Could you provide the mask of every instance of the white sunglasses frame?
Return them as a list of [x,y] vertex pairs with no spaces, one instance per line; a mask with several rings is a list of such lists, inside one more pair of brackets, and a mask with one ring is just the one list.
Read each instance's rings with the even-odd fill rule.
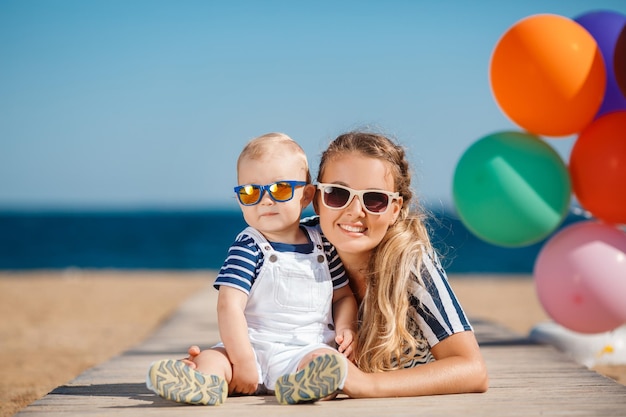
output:
[[[358,198],[363,210],[370,214],[377,215],[381,215],[387,212],[393,201],[398,200],[400,196],[399,192],[392,192],[376,189],[372,189],[356,190],[341,184],[323,183],[317,183],[315,187],[323,193],[324,193],[325,189],[330,187],[343,189],[350,193],[346,204],[340,207],[332,207],[327,204],[322,193],[321,199],[322,203],[326,208],[334,210],[342,210],[349,206],[352,202],[355,196]],[[386,195],[389,197],[386,208],[382,211],[376,212],[369,210],[364,202],[363,195],[366,193],[378,193]]]

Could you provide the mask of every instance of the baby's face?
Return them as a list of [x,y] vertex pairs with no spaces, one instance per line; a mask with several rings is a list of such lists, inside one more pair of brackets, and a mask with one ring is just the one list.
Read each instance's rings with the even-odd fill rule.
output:
[[[247,206],[239,203],[247,224],[255,228],[265,235],[268,240],[287,243],[298,229],[302,211],[310,203],[310,196],[305,195],[305,187],[296,185],[293,189],[293,197],[288,201],[278,202],[271,198],[266,190],[257,204]],[[270,152],[259,158],[246,158],[241,161],[238,172],[238,185],[254,184],[261,185],[267,185],[282,181],[306,181],[306,167],[302,164],[302,159],[291,154],[280,152]]]

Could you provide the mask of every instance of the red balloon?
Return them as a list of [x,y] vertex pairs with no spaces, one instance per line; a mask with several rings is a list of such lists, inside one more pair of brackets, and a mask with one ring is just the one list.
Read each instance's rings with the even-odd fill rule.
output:
[[626,111],[616,111],[602,116],[594,121],[582,131],[574,144],[571,154],[569,169],[574,193],[582,207],[589,211],[597,218],[611,224],[626,224]]

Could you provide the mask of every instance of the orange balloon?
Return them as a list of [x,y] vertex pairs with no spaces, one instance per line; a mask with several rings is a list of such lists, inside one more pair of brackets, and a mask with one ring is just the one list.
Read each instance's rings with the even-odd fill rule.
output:
[[582,132],[575,142],[571,152],[569,168],[573,191],[582,207],[592,213],[595,217],[608,223],[617,224],[626,224],[626,111],[615,111],[604,115],[595,120]]
[[519,126],[534,134],[549,136],[565,136],[580,132],[593,120],[602,102],[606,86],[606,72],[601,52],[595,40],[587,30],[570,18],[549,14],[540,14],[525,18],[513,25],[501,38],[494,49],[490,65],[490,80],[493,94],[502,111]]

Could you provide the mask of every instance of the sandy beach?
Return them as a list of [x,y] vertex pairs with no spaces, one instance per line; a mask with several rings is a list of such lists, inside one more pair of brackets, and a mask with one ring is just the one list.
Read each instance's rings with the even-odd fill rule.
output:
[[[0,417],[7,417],[88,369],[118,354],[142,341],[186,299],[199,289],[211,285],[215,273],[211,271],[179,272],[67,270],[51,272],[0,273]],[[471,319],[485,319],[501,324],[522,335],[526,335],[534,325],[548,319],[535,294],[532,278],[528,276],[450,275],[450,282]],[[604,366],[594,369],[626,385],[626,366]],[[215,306],[207,305],[208,313],[214,311]]]

